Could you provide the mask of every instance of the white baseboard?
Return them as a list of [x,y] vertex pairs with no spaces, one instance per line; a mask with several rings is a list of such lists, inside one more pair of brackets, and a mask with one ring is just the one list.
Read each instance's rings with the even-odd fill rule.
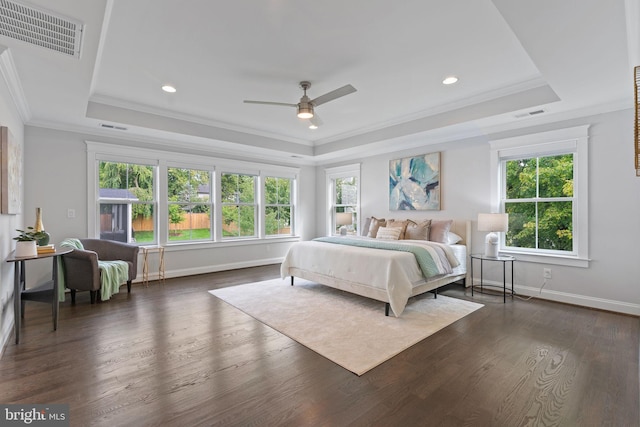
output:
[[[543,289],[536,287],[522,286],[516,284],[514,287],[516,294],[523,296],[530,296],[537,298],[558,302],[587,307],[615,312],[637,316],[640,316],[640,304],[635,304],[627,302],[600,298],[558,291]],[[504,284],[501,282],[484,280],[484,283],[492,286],[502,288]],[[507,282],[507,290],[511,285]]]
[[[539,288],[519,285],[515,285],[516,294],[558,302],[604,310],[632,315],[636,316],[640,316],[640,304],[636,304],[627,302],[593,297],[582,295],[551,290],[543,289],[541,293]],[[224,264],[220,264],[187,269],[169,270],[165,272],[165,278],[172,278],[209,273],[281,263],[283,258],[279,257],[277,258],[247,261]],[[502,282],[485,280],[484,283],[496,287],[502,288]],[[158,280],[158,272],[151,271],[149,275],[149,280]],[[142,282],[142,276],[140,272],[134,282]],[[467,279],[466,283],[468,287],[472,280]],[[507,284],[508,289],[511,284]]]
[[[183,269],[171,270],[165,270],[165,279],[196,275],[216,272],[261,266],[282,263],[283,259],[281,256],[277,258],[256,260],[214,265]],[[149,280],[154,281],[159,279],[159,273],[156,271],[149,271]],[[139,272],[134,282],[142,282],[142,273]]]

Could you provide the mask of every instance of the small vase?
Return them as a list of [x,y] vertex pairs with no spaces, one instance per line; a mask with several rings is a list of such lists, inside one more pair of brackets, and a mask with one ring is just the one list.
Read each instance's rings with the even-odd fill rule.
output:
[[33,257],[37,256],[37,250],[36,241],[17,241],[16,244],[15,257]]
[[37,246],[44,246],[48,244],[50,240],[50,234],[44,230],[42,219],[42,212],[41,208],[36,208],[36,222],[34,228],[34,232],[39,233],[43,236],[37,240]]

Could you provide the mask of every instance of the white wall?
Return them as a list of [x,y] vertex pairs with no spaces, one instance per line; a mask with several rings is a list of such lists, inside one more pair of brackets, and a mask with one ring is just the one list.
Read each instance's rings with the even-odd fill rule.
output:
[[[633,110],[618,112],[492,135],[496,139],[586,124],[590,124],[590,183],[589,209],[591,262],[589,268],[578,268],[522,262],[516,262],[516,290],[523,295],[533,294],[549,299],[640,315],[640,292],[637,279],[640,275],[639,249],[640,233],[640,178],[635,177],[633,166]],[[373,215],[390,218],[455,218],[474,220],[474,226],[477,213],[489,210],[489,137],[443,144],[429,145],[413,149],[348,161],[347,165],[361,162],[362,191],[361,195],[362,217]],[[0,125],[9,125],[16,140],[24,144],[24,222],[22,215],[0,215],[1,251],[4,260],[14,248],[15,229],[35,222],[35,207],[42,207],[45,228],[52,234],[52,242],[56,243],[69,236],[87,236],[86,140],[131,145],[135,143],[62,131],[31,127],[24,128],[4,82],[0,80]],[[388,207],[388,161],[393,159],[437,151],[441,151],[442,183],[442,210],[435,212],[391,212]],[[266,243],[254,246],[216,246],[206,249],[189,250],[179,249],[166,251],[166,264],[168,277],[278,262],[288,248],[289,243]],[[304,240],[324,234],[327,209],[324,167],[308,167],[301,167],[298,215],[301,235]],[[8,340],[13,322],[13,265],[0,262],[0,296],[2,303],[0,322],[2,345]],[[38,281],[50,275],[49,263],[28,270],[28,282]],[[544,266],[553,269],[553,278],[538,295]],[[481,253],[483,234],[475,231],[472,251]],[[484,271],[489,280],[497,281],[501,277],[495,269],[488,268]],[[66,218],[69,207],[76,210],[76,219]]]
[[[433,145],[426,144],[420,148],[363,158],[349,163],[361,162],[361,217],[373,216],[388,218],[445,218],[468,219],[473,221],[473,252],[483,252],[484,233],[477,232],[477,213],[490,211],[490,168],[489,140],[540,132],[590,123],[589,135],[589,244],[591,261],[588,268],[580,268],[519,261],[515,263],[516,292],[569,303],[640,315],[640,249],[640,178],[636,177],[633,162],[633,110],[623,111],[508,132],[485,138]],[[388,160],[441,151],[441,191],[442,211],[390,211],[388,207]],[[324,175],[324,166],[316,172],[319,214],[316,234],[323,235],[327,210]],[[501,283],[502,272],[500,263],[485,263],[485,279]],[[552,278],[539,293],[544,267],[552,269]]]
[[[42,207],[44,228],[52,235],[51,242],[56,243],[68,237],[87,237],[87,151],[85,141],[123,144],[123,142],[70,132],[27,126],[25,137],[25,187],[26,223],[35,222],[35,207]],[[229,244],[197,245],[165,248],[166,278],[281,262],[291,243],[272,241],[253,245]],[[314,213],[315,201],[315,167],[301,167],[300,179],[299,230],[301,237],[307,239],[311,237],[315,223]],[[33,270],[29,282],[39,281],[50,274],[50,265]],[[76,217],[72,219],[66,217],[68,209],[75,209]],[[140,280],[142,272],[140,256],[138,274]],[[157,266],[157,254],[154,259]]]
[[[0,249],[0,292],[0,348],[3,348],[10,336],[12,331],[14,315],[13,302],[14,276],[14,264],[3,262],[15,248],[15,243],[13,239],[17,234],[16,229],[23,229],[23,214],[18,215],[0,215],[0,234],[1,238]],[[15,142],[23,146],[24,136],[24,126],[13,101],[5,80],[0,77],[0,126],[5,126],[9,128]]]

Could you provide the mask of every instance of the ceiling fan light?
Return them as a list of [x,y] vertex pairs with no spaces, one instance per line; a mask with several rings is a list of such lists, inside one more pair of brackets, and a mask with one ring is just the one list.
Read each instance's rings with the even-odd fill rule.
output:
[[445,85],[448,85],[456,83],[458,80],[458,78],[454,76],[448,76],[441,82]]
[[297,117],[303,119],[309,119],[313,117],[314,115],[313,107],[311,104],[307,103],[300,103],[299,105],[298,103],[298,108]]

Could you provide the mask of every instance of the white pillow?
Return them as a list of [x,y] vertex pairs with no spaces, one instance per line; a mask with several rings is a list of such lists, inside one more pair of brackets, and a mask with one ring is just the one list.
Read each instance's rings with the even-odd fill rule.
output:
[[379,227],[377,232],[376,239],[387,240],[398,240],[403,229],[399,227]]
[[462,237],[454,233],[449,231],[448,234],[448,241],[447,243],[451,245],[459,242],[462,241]]

